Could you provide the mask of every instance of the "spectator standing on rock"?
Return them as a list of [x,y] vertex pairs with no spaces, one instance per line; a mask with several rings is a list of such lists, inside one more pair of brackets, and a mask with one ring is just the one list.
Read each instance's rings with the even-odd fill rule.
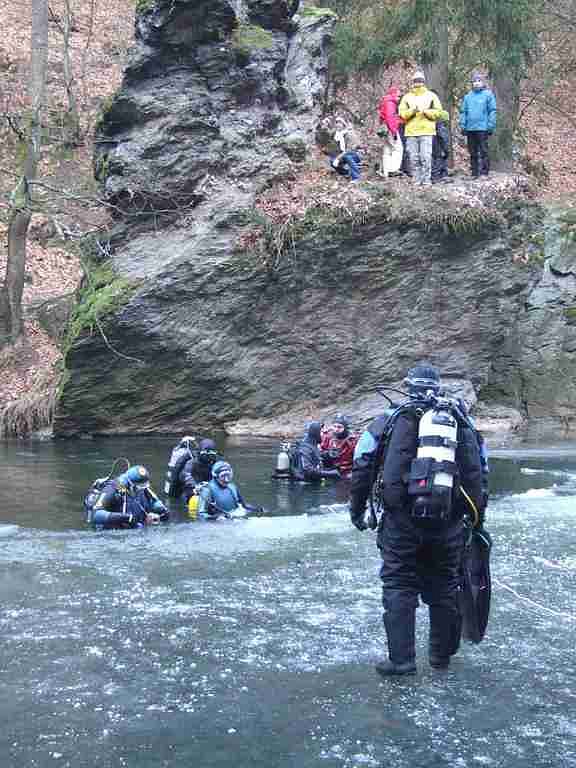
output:
[[403,123],[398,113],[398,106],[400,99],[400,90],[395,86],[391,86],[381,101],[379,107],[379,115],[381,126],[377,134],[383,139],[382,157],[380,174],[386,179],[389,175],[398,174],[401,168],[403,157],[403,144],[400,134],[400,129]]
[[416,183],[422,186],[427,186],[431,184],[431,169],[432,147],[433,138],[436,132],[436,121],[439,117],[442,110],[442,106],[437,95],[425,86],[425,74],[421,71],[416,71],[412,78],[413,87],[401,99],[399,107],[399,114],[405,123],[405,133],[408,150],[410,154],[412,170]]
[[331,155],[330,163],[332,168],[339,174],[349,177],[352,182],[356,182],[360,181],[361,171],[360,141],[357,134],[346,122],[342,117],[336,117],[335,124],[334,141],[340,153]]
[[486,86],[482,75],[475,73],[471,77],[472,88],[463,98],[460,108],[460,126],[462,133],[466,136],[470,160],[471,175],[474,179],[483,176],[488,176],[490,168],[489,162],[488,139],[496,127],[497,108],[494,94]]

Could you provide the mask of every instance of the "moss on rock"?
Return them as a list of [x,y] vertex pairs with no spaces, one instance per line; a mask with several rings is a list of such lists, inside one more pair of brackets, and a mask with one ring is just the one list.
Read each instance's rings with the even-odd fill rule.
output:
[[237,26],[232,35],[232,45],[240,52],[244,54],[249,54],[255,50],[262,50],[272,48],[274,44],[274,38],[272,33],[257,25],[241,23]]
[[80,289],[78,301],[72,311],[63,343],[65,353],[83,332],[93,333],[105,316],[123,307],[137,287],[135,283],[125,278],[119,277],[115,274],[111,262],[106,262],[87,270],[85,285]]
[[306,18],[322,18],[329,17],[338,18],[338,14],[331,9],[330,8],[313,6],[305,6],[300,13],[301,16]]

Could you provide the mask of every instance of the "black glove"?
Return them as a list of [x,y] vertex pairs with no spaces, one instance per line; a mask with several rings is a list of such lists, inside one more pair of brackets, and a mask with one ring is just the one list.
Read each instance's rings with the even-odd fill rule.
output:
[[260,515],[263,515],[265,511],[264,507],[260,505],[244,504],[244,509],[246,509],[246,511]]
[[364,531],[369,527],[363,518],[359,518],[361,519],[352,519],[352,524],[360,531]]

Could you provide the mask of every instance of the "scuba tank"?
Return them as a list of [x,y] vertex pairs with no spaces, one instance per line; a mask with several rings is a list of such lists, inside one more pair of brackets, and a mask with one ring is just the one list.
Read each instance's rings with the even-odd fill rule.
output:
[[198,516],[199,500],[199,496],[195,489],[194,494],[190,498],[188,502],[187,512],[190,519],[196,520]]
[[92,518],[93,507],[101,494],[104,487],[110,478],[108,477],[101,478],[94,480],[83,500],[83,504],[86,515],[86,522],[90,523]]
[[172,450],[165,476],[164,489],[165,496],[176,498],[180,495],[182,488],[179,480],[179,476],[185,464],[190,458],[194,458],[193,448],[197,445],[194,437],[187,437],[182,439],[178,445]]
[[291,478],[290,443],[282,443],[276,460],[275,477],[282,478]]
[[86,517],[86,522],[91,523],[93,510],[95,504],[102,492],[106,483],[112,479],[117,474],[121,467],[123,467],[123,471],[127,471],[130,466],[129,460],[121,456],[115,460],[107,476],[94,480],[83,499],[83,505]]
[[444,406],[440,400],[436,405],[423,413],[419,423],[417,456],[412,462],[409,477],[408,493],[413,497],[412,516],[419,519],[445,520],[450,517],[454,477],[456,473],[455,454],[457,443],[458,424],[448,403]]

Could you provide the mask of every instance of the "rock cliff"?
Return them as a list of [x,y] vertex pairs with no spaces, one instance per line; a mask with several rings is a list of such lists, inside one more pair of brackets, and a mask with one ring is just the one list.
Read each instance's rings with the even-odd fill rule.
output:
[[[567,426],[576,400],[573,353],[576,334],[569,308],[574,296],[573,252],[557,245],[553,258],[546,260],[539,238],[544,217],[538,206],[498,202],[494,215],[468,225],[466,216],[458,216],[459,200],[429,192],[429,218],[423,217],[418,203],[406,203],[400,216],[394,196],[375,184],[362,216],[311,215],[276,248],[274,265],[256,248],[243,247],[242,235],[256,222],[255,197],[269,186],[298,172],[312,149],[326,74],[326,57],[333,16],[309,10],[296,13],[298,3],[272,0],[157,0],[146,5],[137,20],[137,46],[122,86],[99,125],[95,167],[117,221],[110,234],[109,253],[121,299],[74,339],[67,356],[67,372],[55,425],[56,434],[214,430],[273,434],[294,429],[307,415],[328,414],[337,404],[361,421],[379,410],[383,401],[371,392],[383,381],[398,383],[407,367],[423,357],[439,365],[447,381],[490,414],[505,408],[548,429]],[[446,206],[454,208],[454,217],[444,215]]]

